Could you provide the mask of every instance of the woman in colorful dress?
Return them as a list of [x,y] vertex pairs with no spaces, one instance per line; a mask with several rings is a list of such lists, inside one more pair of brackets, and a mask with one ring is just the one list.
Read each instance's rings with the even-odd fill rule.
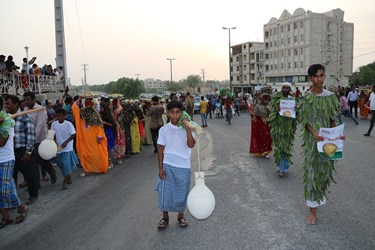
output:
[[268,125],[268,118],[270,111],[268,105],[270,101],[270,95],[264,93],[259,96],[258,101],[254,108],[251,121],[252,125],[251,126],[251,133],[250,154],[253,156],[258,156],[263,157],[268,159],[270,154],[272,150],[272,140],[270,132],[270,128]]
[[123,125],[119,121],[119,115],[120,117],[122,110],[121,99],[120,97],[118,98],[113,100],[112,104],[114,109],[113,113],[116,124],[116,129],[115,150],[115,156],[117,160],[117,164],[122,164],[122,159],[124,158],[125,150],[125,138]]
[[115,146],[116,124],[109,107],[107,104],[101,102],[100,105],[100,113],[104,128],[104,130],[107,140],[108,160],[109,166],[107,167],[112,169],[113,165],[111,161],[111,156],[114,152],[115,148]]
[[137,116],[138,120],[138,124],[140,140],[140,148],[141,150],[142,146],[145,136],[145,126],[144,119],[145,119],[144,115],[142,111],[139,103],[136,103],[135,108],[135,115]]
[[360,119],[367,119],[368,116],[371,110],[367,106],[366,104],[368,100],[368,96],[365,92],[365,90],[361,90],[358,101],[359,106],[360,110]]
[[130,105],[129,100],[125,100],[121,114],[119,117],[119,122],[124,129],[125,141],[125,157],[129,157],[132,153],[132,147],[131,128],[131,124],[133,120],[134,116],[134,114],[132,110]]

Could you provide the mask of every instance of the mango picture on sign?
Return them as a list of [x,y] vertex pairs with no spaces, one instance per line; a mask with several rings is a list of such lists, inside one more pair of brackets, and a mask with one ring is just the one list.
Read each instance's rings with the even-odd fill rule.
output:
[[291,117],[291,113],[288,111],[286,111],[282,114],[286,117]]
[[335,144],[331,143],[327,143],[323,145],[323,150],[324,152],[328,157],[332,157],[335,153],[337,149],[337,146]]

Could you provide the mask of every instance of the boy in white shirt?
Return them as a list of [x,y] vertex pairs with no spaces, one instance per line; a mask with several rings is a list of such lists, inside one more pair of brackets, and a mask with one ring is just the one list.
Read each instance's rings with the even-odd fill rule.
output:
[[158,228],[162,229],[166,228],[169,222],[169,217],[168,212],[178,212],[178,220],[179,226],[184,228],[188,226],[188,222],[184,217],[184,211],[186,207],[187,199],[190,187],[190,168],[191,148],[193,148],[195,144],[195,135],[187,125],[188,121],[184,119],[181,123],[183,127],[179,127],[178,123],[182,113],[183,106],[181,102],[175,101],[170,101],[167,106],[167,110],[170,122],[160,128],[158,140],[158,153],[159,175],[156,191],[158,192],[158,207],[163,212],[163,216],[158,224]]
[[367,105],[371,106],[370,107],[372,116],[370,122],[370,126],[367,133],[363,134],[365,136],[370,136],[370,135],[375,123],[375,85],[373,85],[372,88],[372,93],[370,95]]

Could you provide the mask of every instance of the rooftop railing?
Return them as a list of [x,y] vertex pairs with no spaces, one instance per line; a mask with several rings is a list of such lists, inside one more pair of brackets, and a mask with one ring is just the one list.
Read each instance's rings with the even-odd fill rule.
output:
[[64,82],[62,78],[57,76],[41,75],[37,76],[33,75],[18,75],[11,73],[0,73],[0,94],[6,94],[21,95],[27,91],[31,91],[37,94],[48,93],[56,93],[63,92],[65,87],[64,86]]

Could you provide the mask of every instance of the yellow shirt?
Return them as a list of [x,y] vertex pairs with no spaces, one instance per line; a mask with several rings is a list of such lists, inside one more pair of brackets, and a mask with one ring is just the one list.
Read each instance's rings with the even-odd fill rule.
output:
[[200,114],[205,114],[207,113],[207,109],[208,103],[205,101],[200,101]]

